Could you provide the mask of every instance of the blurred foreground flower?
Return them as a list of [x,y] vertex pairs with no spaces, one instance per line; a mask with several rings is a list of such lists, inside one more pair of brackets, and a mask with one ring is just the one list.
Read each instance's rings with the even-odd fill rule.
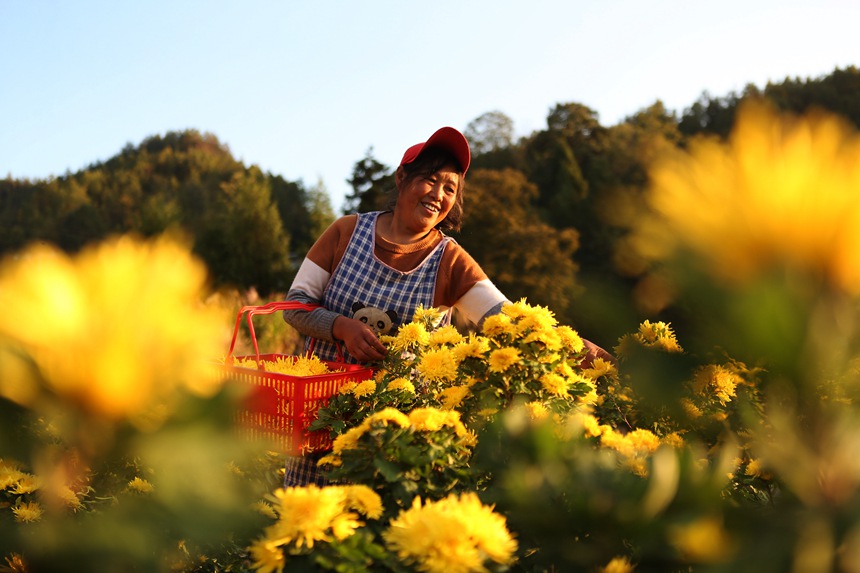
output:
[[741,107],[735,127],[727,145],[708,138],[694,141],[688,150],[666,155],[650,172],[652,181],[649,198],[654,215],[639,219],[632,246],[647,259],[664,260],[680,249],[687,249],[715,275],[730,282],[745,283],[774,266],[790,268],[826,279],[833,287],[851,294],[860,294],[860,202],[856,193],[860,190],[860,136],[837,117],[813,113],[802,118],[782,117],[760,104]]
[[204,359],[222,354],[226,319],[219,309],[203,304],[207,276],[205,267],[182,244],[166,239],[145,242],[124,236],[87,249],[72,258],[48,246],[35,246],[4,262],[0,270],[0,367],[0,395],[37,411],[51,393],[91,414],[138,423],[168,402],[180,387],[201,395],[212,395],[217,389]]
[[389,547],[407,562],[415,563],[417,570],[429,573],[474,573],[487,571],[489,566],[500,569],[513,561],[518,544],[507,530],[504,517],[493,512],[493,507],[483,506],[475,493],[465,493],[458,496],[453,494],[437,502],[427,502],[422,506],[420,498],[416,497],[412,507],[401,512],[384,535]]

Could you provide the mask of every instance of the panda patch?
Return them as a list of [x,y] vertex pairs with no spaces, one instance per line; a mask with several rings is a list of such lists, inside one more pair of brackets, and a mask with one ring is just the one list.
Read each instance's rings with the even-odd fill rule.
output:
[[384,311],[378,308],[367,306],[360,302],[355,302],[352,306],[353,318],[357,319],[366,324],[379,335],[387,334],[392,328],[397,318],[397,313],[392,310]]

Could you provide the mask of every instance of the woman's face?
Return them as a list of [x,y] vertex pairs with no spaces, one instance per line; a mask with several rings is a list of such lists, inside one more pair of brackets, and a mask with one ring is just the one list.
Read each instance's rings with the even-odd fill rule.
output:
[[398,199],[395,208],[395,215],[401,223],[411,230],[417,233],[425,233],[432,229],[446,217],[455,203],[461,183],[461,176],[456,166],[452,164],[446,164],[434,173],[427,175],[419,175],[406,181],[402,171],[397,172]]

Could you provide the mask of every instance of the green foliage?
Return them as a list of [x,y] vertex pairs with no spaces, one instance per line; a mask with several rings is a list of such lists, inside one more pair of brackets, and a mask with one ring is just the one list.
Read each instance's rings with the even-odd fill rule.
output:
[[369,147],[364,158],[355,164],[349,182],[353,189],[353,193],[348,195],[343,209],[344,213],[360,213],[386,209],[392,198],[392,193],[395,188],[394,175],[390,168],[379,162],[373,156],[373,149]]

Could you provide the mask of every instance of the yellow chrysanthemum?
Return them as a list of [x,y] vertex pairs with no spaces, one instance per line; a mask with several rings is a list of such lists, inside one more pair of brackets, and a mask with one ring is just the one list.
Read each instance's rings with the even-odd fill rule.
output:
[[[72,257],[45,246],[34,246],[13,259],[7,259],[0,268],[0,337],[32,358],[49,390],[80,405],[84,409],[113,419],[126,418],[143,424],[146,411],[173,398],[178,386],[206,396],[215,392],[222,382],[212,375],[205,358],[221,355],[227,316],[219,305],[204,305],[208,272],[187,247],[166,239],[143,243],[124,236],[86,249]],[[19,368],[17,386],[29,387],[36,383],[29,373]]]
[[366,426],[362,425],[350,429],[335,438],[332,445],[332,450],[334,454],[340,454],[343,450],[350,449],[356,449],[358,445],[358,441],[362,435],[366,432]]
[[520,300],[503,304],[501,309],[501,313],[514,320],[517,320],[526,316],[533,312],[533,308],[527,303],[525,299],[520,299]]
[[261,501],[259,501],[253,504],[252,504],[251,508],[259,514],[272,519],[277,519],[278,516],[277,513],[271,504]]
[[492,507],[482,505],[476,494],[469,492],[460,496],[452,495],[439,501],[422,504],[420,498],[416,497],[411,508],[402,511],[383,535],[386,543],[402,560],[415,565],[417,570],[427,573],[474,573],[485,572],[487,561],[502,565],[511,564],[518,545],[507,529],[504,517],[493,512]]
[[326,487],[320,488],[314,485],[303,487],[294,487],[276,490],[273,497],[277,502],[275,508],[279,517],[277,523],[267,529],[267,538],[277,540],[279,544],[293,544],[297,547],[312,547],[316,541],[326,541],[330,539],[333,525],[337,527],[340,534],[359,525],[354,514],[346,510],[346,493],[342,487]]
[[594,380],[602,376],[611,376],[617,374],[617,367],[611,362],[602,358],[595,358],[592,362],[591,367],[582,370],[582,374]]
[[490,350],[489,342],[487,338],[471,334],[468,338],[463,340],[454,346],[451,351],[456,361],[460,363],[467,358],[483,358],[484,354]]
[[615,557],[605,566],[600,569],[599,573],[632,573],[635,568],[627,557]]
[[515,325],[509,316],[500,313],[486,318],[484,321],[482,328],[482,332],[485,336],[492,337],[498,337],[504,335],[515,335],[517,331]]
[[248,549],[252,560],[254,569],[259,573],[282,573],[286,562],[283,551],[278,544],[264,538],[255,541]]
[[683,448],[686,444],[681,434],[677,432],[673,432],[663,437],[661,441],[662,443],[673,447],[679,449]]
[[786,266],[828,278],[833,285],[853,294],[860,293],[860,261],[855,254],[860,251],[860,205],[855,194],[860,185],[860,138],[854,128],[837,116],[813,112],[803,117],[781,116],[762,104],[747,104],[739,109],[735,126],[726,145],[710,138],[692,142],[688,150],[666,154],[650,171],[652,183],[648,196],[655,213],[653,217],[640,220],[635,246],[647,258],[664,259],[682,247],[689,248],[713,275],[731,282],[747,281],[773,265]]
[[0,460],[0,490],[2,490],[10,487],[17,483],[25,474],[20,470],[18,464],[1,459]]
[[84,507],[83,503],[77,492],[67,485],[65,484],[55,484],[50,488],[50,492],[47,494],[49,498],[58,502],[66,508],[76,512]]
[[701,417],[703,413],[699,407],[694,403],[690,400],[686,398],[682,398],[680,402],[682,409],[687,416],[691,419],[696,419]]
[[383,513],[383,507],[381,498],[377,493],[367,486],[363,485],[351,485],[349,486],[344,486],[348,505],[352,508],[357,510],[371,519],[378,519]]
[[519,350],[515,348],[507,347],[494,350],[490,354],[488,362],[490,371],[499,373],[507,370],[512,366],[520,361],[521,357]]
[[139,477],[135,477],[127,484],[127,488],[132,491],[139,493],[146,494],[153,492],[154,487],[151,482],[148,481]]
[[724,366],[711,364],[700,367],[694,374],[691,384],[693,391],[698,395],[707,395],[711,390],[717,399],[724,405],[732,399],[736,394],[736,387],[741,381],[739,376]]
[[438,324],[442,319],[444,315],[443,311],[433,307],[424,307],[423,305],[419,305],[416,309],[413,315],[413,322],[419,322],[432,325]]
[[17,522],[26,523],[32,523],[40,520],[44,512],[44,511],[40,504],[36,502],[28,502],[12,506],[12,511]]
[[351,394],[358,384],[357,382],[353,381],[348,381],[341,385],[338,390],[338,394]]
[[578,332],[569,326],[565,325],[559,325],[556,329],[556,331],[561,338],[563,346],[572,353],[578,353],[584,349],[584,342]]
[[442,403],[442,409],[456,409],[462,402],[464,398],[470,394],[470,386],[466,385],[447,387],[441,391],[439,397]]
[[536,401],[533,401],[525,404],[525,408],[531,420],[536,421],[542,421],[548,418],[550,412],[544,403]]
[[401,427],[408,427],[411,423],[408,416],[395,408],[388,407],[369,416],[362,424],[364,427],[368,428],[375,425],[387,425],[391,423]]
[[371,379],[370,380],[366,380],[359,383],[353,388],[352,393],[356,398],[362,398],[362,397],[374,394],[376,390],[376,382]]
[[460,413],[455,410],[442,410],[430,407],[418,408],[411,411],[408,416],[411,426],[419,431],[426,431],[430,432],[437,431],[445,427],[449,427],[453,428],[458,436],[466,436],[467,430],[460,419]]
[[536,342],[540,343],[549,351],[555,351],[563,349],[563,341],[557,330],[553,328],[545,328],[532,331],[522,340],[526,343]]
[[702,517],[688,524],[672,527],[669,533],[669,540],[681,554],[687,559],[700,562],[719,562],[730,558],[734,547],[734,543],[718,517]]
[[568,379],[554,373],[548,373],[540,376],[540,383],[545,390],[551,394],[558,396],[567,396],[569,383]]
[[430,335],[423,323],[411,322],[400,327],[392,347],[396,350],[403,350],[413,348],[417,346],[425,346],[429,343]]
[[440,348],[426,351],[422,356],[416,368],[418,372],[423,378],[433,381],[451,381],[457,378],[457,364],[452,353],[448,348]]
[[464,339],[463,335],[452,325],[447,325],[430,332],[429,345],[456,345]]
[[38,477],[32,474],[25,473],[21,473],[19,479],[10,488],[11,492],[16,495],[22,495],[36,491],[42,486],[42,480]]
[[404,391],[413,394],[415,393],[415,388],[413,383],[407,379],[402,377],[398,377],[390,382],[387,387],[387,390],[392,391]]

